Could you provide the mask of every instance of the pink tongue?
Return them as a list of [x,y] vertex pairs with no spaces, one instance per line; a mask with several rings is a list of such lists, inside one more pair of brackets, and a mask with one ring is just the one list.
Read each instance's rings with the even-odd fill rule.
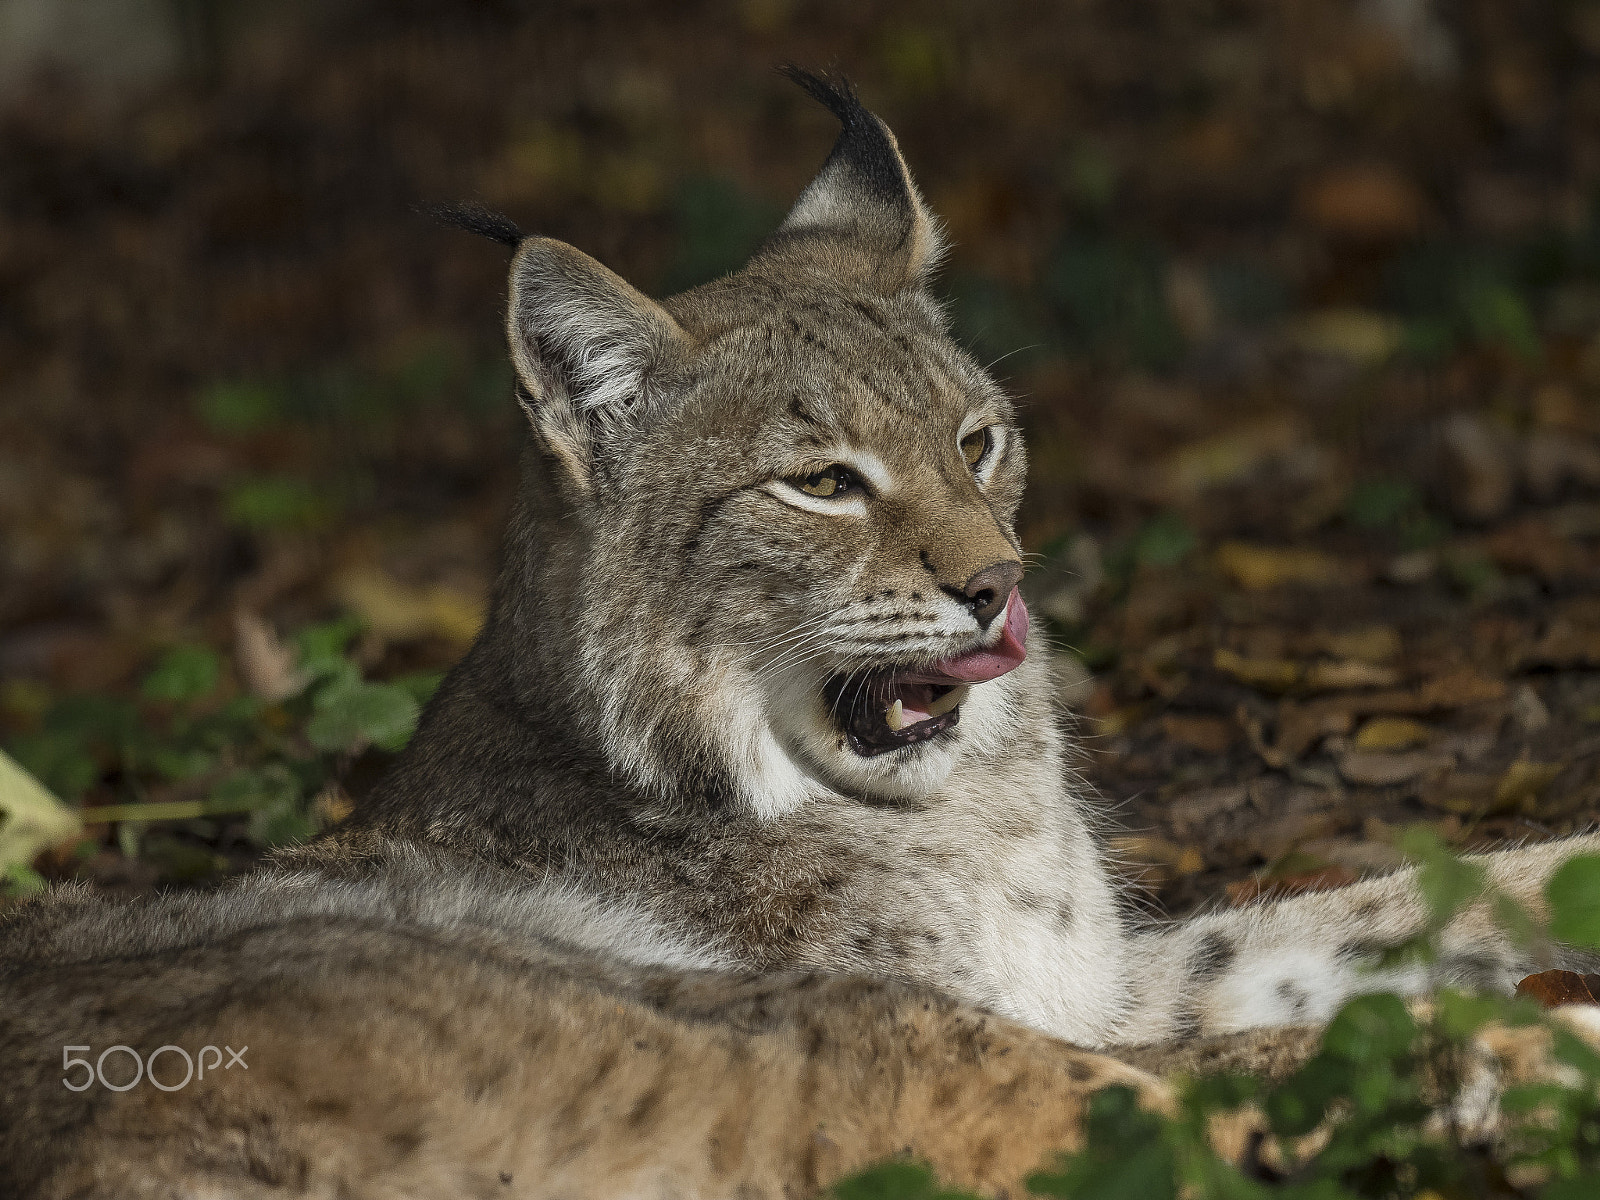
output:
[[996,678],[1016,668],[1026,657],[1025,643],[1029,625],[1027,609],[1018,591],[1014,589],[1009,597],[1005,621],[1000,639],[992,646],[971,651],[939,662],[921,671],[907,674],[906,681],[944,685],[982,682]]

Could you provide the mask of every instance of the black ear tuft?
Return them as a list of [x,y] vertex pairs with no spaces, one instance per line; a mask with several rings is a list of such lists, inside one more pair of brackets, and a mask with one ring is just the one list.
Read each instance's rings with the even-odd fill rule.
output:
[[421,211],[436,222],[487,238],[515,249],[523,242],[525,235],[512,219],[474,202],[423,206]]
[[810,72],[791,63],[779,67],[780,72],[830,111],[841,122],[842,130],[828,161],[841,160],[849,165],[865,187],[880,198],[892,201],[903,199],[906,193],[907,178],[902,160],[884,125],[861,102],[848,79]]

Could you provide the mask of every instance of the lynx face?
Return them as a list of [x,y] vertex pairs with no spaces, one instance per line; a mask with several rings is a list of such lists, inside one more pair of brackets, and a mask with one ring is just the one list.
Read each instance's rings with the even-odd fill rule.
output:
[[951,341],[924,286],[937,237],[886,128],[843,91],[819,90],[846,125],[838,147],[778,233],[742,271],[657,305],[567,245],[534,238],[522,244],[514,269],[509,335],[528,409],[583,532],[576,611],[585,679],[612,765],[661,790],[686,777],[713,791],[719,776],[763,816],[788,812],[822,790],[873,800],[914,801],[927,797],[966,756],[1002,744],[1013,719],[1011,670],[1023,660],[1029,618],[1016,587],[1023,571],[1012,525],[1023,485],[1024,456],[1011,405],[981,369]]

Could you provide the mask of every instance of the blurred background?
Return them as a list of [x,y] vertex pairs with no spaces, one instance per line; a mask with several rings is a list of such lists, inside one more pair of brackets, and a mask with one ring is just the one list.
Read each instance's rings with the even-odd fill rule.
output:
[[1600,4],[1590,0],[1081,0],[1028,4],[730,0],[700,3],[362,0],[0,0],[0,746],[82,819],[21,838],[29,788],[0,789],[0,868],[12,895],[73,874],[128,889],[209,880],[340,817],[404,742],[425,696],[477,627],[523,438],[500,333],[506,253],[416,216],[417,204],[472,198],[582,248],[648,291],[667,293],[729,271],[773,226],[828,152],[833,121],[772,70],[783,61],[842,69],[890,125],[956,246],[942,281],[958,335],[1021,398],[1031,439],[1030,598],[1060,647],[1059,686],[1081,721],[1084,771],[1115,846],[1156,901],[1177,912],[1205,896],[1321,886],[1397,860],[1396,829],[1422,823],[1449,844],[1553,835],[1600,816]]

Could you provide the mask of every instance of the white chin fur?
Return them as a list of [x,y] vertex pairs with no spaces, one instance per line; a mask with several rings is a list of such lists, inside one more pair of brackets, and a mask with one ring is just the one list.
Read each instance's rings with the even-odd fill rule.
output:
[[823,681],[798,673],[774,682],[768,691],[767,713],[772,733],[797,768],[828,788],[849,795],[893,802],[913,802],[926,799],[940,788],[957,765],[978,746],[988,746],[1003,737],[1014,721],[1011,698],[1015,685],[1013,674],[975,686],[961,707],[958,725],[926,742],[871,758],[862,757],[851,750],[820,696]]

